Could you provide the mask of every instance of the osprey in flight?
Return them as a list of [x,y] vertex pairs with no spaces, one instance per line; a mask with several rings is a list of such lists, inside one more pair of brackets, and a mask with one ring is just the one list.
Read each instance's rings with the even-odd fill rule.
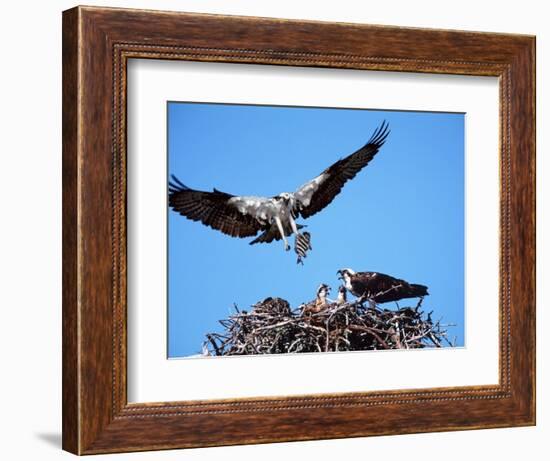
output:
[[356,272],[348,268],[337,271],[344,283],[345,288],[351,292],[355,297],[370,299],[377,303],[382,303],[396,301],[407,298],[423,297],[429,294],[426,286],[417,284],[411,284],[403,280],[384,274],[376,272]]
[[[297,235],[295,250],[299,257],[299,262],[304,255],[304,250],[298,244],[302,235],[298,230],[305,226],[295,223],[298,216],[306,219],[325,208],[338,194],[347,181],[354,178],[372,159],[377,153],[389,134],[388,124],[384,122],[375,131],[367,143],[355,152],[339,160],[326,169],[318,176],[304,184],[294,192],[284,192],[273,197],[241,196],[232,195],[215,189],[211,192],[194,190],[186,186],[173,175],[169,187],[169,205],[175,211],[193,221],[199,221],[203,224],[230,236],[242,238],[255,236],[260,232],[262,233],[249,244],[270,243],[274,240],[283,240],[286,251],[291,249],[286,238],[293,234]],[[309,247],[309,235],[307,241]]]

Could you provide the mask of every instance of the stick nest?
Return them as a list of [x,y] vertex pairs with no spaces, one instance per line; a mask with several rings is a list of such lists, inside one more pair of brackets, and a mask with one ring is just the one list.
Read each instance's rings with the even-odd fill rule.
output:
[[429,347],[455,346],[447,338],[447,326],[432,320],[432,312],[425,315],[422,309],[422,298],[415,307],[399,307],[395,310],[382,309],[370,300],[328,304],[321,312],[310,314],[303,314],[301,309],[292,309],[285,299],[270,297],[254,305],[251,311],[239,310],[235,305],[235,313],[224,320],[218,321],[224,329],[223,333],[207,333],[202,354],[220,356],[319,352],[380,350],[389,349],[413,349]]

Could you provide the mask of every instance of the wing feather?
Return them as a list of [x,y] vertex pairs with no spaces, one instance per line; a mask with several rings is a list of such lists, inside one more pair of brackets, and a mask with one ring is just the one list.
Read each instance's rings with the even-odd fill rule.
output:
[[178,180],[173,174],[172,180],[169,184],[169,206],[176,212],[193,221],[199,221],[203,224],[233,237],[248,237],[256,235],[264,226],[259,220],[245,210],[240,210],[231,202],[236,196],[216,190],[209,192],[190,189]]
[[367,143],[355,152],[344,158],[339,160],[325,170],[317,177],[302,186],[296,191],[294,195],[297,200],[297,211],[303,218],[307,218],[322,210],[339,194],[345,183],[349,180],[354,178],[372,159],[376,155],[390,133],[387,122],[385,120],[375,131]]
[[428,295],[428,287],[423,285],[415,284],[411,284],[406,281],[386,274],[375,272],[361,272],[356,274],[355,279],[355,283],[357,287],[357,292],[359,292],[373,298],[375,302],[380,303],[398,301],[402,299],[420,297]]

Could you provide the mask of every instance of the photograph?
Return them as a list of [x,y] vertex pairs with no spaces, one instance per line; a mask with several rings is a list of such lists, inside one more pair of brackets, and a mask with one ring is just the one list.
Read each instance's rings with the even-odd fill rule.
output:
[[195,358],[271,354],[316,353],[455,347],[465,347],[465,113],[408,111],[361,108],[309,107],[169,101],[167,105],[168,338],[168,358]]

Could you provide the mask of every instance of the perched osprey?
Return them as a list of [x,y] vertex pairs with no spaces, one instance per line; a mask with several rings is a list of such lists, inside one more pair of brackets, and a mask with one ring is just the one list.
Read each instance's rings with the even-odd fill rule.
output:
[[347,301],[347,290],[345,286],[342,285],[339,287],[338,296],[335,302],[338,305],[342,305],[346,303]]
[[301,315],[316,313],[320,312],[327,307],[329,303],[328,296],[331,290],[329,286],[323,283],[317,288],[316,298],[314,301],[304,304],[300,306],[301,310]]
[[382,303],[396,301],[406,298],[422,297],[429,294],[426,286],[417,284],[411,284],[403,280],[384,274],[376,272],[356,272],[351,269],[348,268],[337,271],[340,275],[339,279],[344,281],[345,288],[351,292],[355,297],[370,299],[377,303]]
[[[286,238],[292,234],[301,235],[299,231],[303,226],[294,221],[299,217],[306,219],[325,208],[339,193],[346,182],[354,177],[371,161],[385,141],[390,132],[387,123],[383,122],[375,131],[367,143],[355,152],[336,162],[326,169],[318,176],[303,185],[294,192],[284,192],[273,197],[237,196],[214,189],[210,192],[194,190],[186,186],[173,175],[169,185],[169,205],[175,211],[193,221],[199,221],[208,226],[230,236],[239,238],[256,236],[259,232],[263,232],[249,244],[270,243],[274,240],[283,240],[285,250],[291,249]],[[300,263],[303,252],[295,244],[295,250],[299,257]]]

